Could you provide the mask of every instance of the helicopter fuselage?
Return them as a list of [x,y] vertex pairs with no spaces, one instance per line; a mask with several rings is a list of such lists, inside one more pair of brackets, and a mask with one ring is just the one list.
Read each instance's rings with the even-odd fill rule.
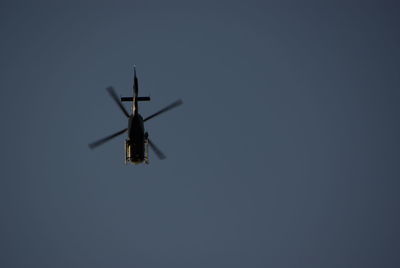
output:
[[136,164],[144,162],[148,163],[148,136],[144,128],[143,119],[140,114],[135,112],[134,114],[129,117],[128,126],[128,138],[125,142],[125,149],[126,155],[125,162],[131,162]]

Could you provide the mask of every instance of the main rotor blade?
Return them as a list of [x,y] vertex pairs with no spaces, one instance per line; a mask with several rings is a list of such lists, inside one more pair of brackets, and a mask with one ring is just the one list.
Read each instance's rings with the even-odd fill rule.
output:
[[166,107],[155,113],[150,116],[149,116],[143,120],[144,122],[151,119],[152,118],[157,116],[176,107],[181,105],[183,103],[180,99],[176,101]]
[[90,149],[94,149],[95,147],[99,146],[108,141],[122,134],[127,131],[127,128],[126,128],[122,130],[106,137],[99,140],[95,142],[89,144]]
[[166,158],[166,157],[160,149],[149,139],[148,138],[148,142],[150,146],[150,147],[155,153],[158,157],[160,160],[161,158],[161,160]]
[[114,87],[108,87],[107,90],[110,95],[114,100],[125,115],[125,116],[129,118],[129,114],[125,108],[120,101],[119,98],[116,93],[114,89],[112,88]]

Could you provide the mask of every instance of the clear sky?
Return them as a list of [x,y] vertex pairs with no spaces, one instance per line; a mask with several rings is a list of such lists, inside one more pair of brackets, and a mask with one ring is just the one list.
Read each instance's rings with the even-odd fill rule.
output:
[[[0,267],[11,267],[283,267],[400,267],[400,194],[400,146],[399,139],[400,63],[399,5],[394,1],[149,1],[0,1],[0,118],[1,122],[0,187]],[[150,95],[153,101],[140,105],[143,117],[182,97],[184,105],[146,123],[151,139],[167,154],[167,160],[159,161],[152,153],[149,166],[124,165],[123,136],[92,151],[87,148],[88,143],[126,127],[126,119],[104,89],[112,85],[121,96],[131,94],[133,64],[137,65],[141,95]]]

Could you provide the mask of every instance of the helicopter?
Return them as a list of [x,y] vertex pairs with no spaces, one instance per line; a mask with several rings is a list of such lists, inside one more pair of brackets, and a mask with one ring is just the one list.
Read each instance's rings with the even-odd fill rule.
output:
[[[138,103],[142,101],[150,101],[150,97],[138,97],[139,87],[138,79],[136,73],[136,66],[134,66],[133,97],[118,97],[113,87],[107,87],[107,91],[123,113],[128,119],[128,127],[121,130],[115,133],[93,142],[88,145],[91,150],[107,142],[116,137],[128,132],[128,136],[125,142],[125,164],[129,163],[136,164],[144,163],[149,164],[149,146],[157,156],[161,160],[166,158],[165,154],[149,139],[148,132],[145,131],[144,124],[147,121],[174,108],[179,106],[183,103],[181,99],[179,99],[155,113],[143,119],[143,118],[139,113],[139,108]],[[128,113],[122,102],[132,102],[131,108],[132,112]]]

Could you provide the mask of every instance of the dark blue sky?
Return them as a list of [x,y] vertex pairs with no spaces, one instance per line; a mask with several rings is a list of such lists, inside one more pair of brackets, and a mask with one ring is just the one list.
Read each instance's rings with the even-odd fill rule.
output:
[[[0,165],[0,267],[399,267],[400,148],[399,143],[400,60],[399,5],[394,1],[347,1],[342,4],[298,1],[126,1],[71,3],[67,1],[1,1],[0,6],[0,119],[2,123]],[[169,157],[161,162],[152,154],[149,166],[124,166],[123,136],[93,151],[87,148],[89,142],[126,127],[127,121],[104,90],[112,84],[121,95],[131,94],[133,64],[137,64],[141,94],[152,96],[152,101],[141,105],[141,113],[146,116],[178,98],[185,100],[183,106],[148,122],[146,126],[153,140]]]

